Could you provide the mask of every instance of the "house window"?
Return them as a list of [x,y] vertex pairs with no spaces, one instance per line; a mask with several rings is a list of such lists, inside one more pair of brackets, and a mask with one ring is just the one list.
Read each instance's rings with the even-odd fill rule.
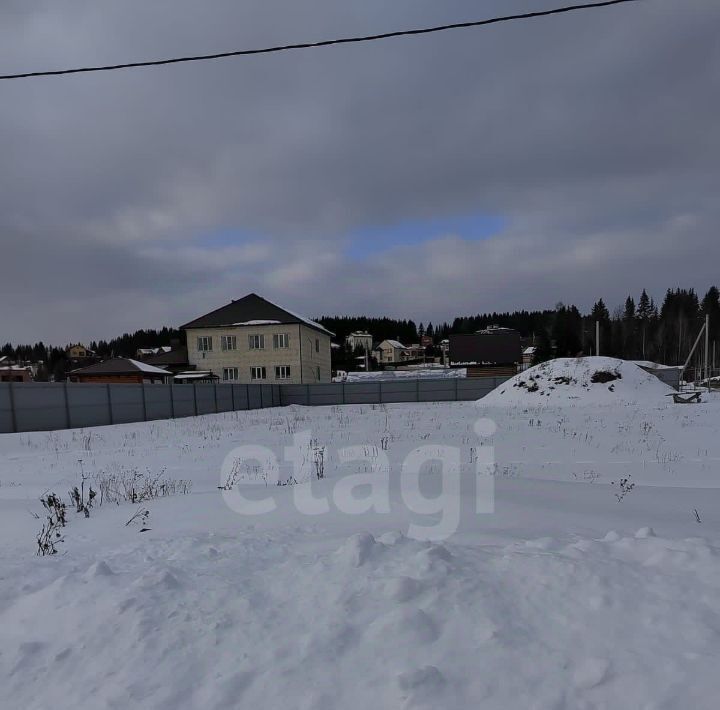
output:
[[212,336],[198,336],[197,341],[197,350],[203,352],[212,351]]
[[264,349],[265,345],[264,340],[264,335],[249,335],[248,337],[249,345],[249,349],[253,350],[256,349]]
[[275,380],[283,380],[290,379],[290,366],[275,366]]
[[235,380],[239,380],[239,372],[237,367],[231,367],[227,368],[223,368],[223,381]]
[[319,353],[320,349],[320,343],[319,338],[316,338],[315,341],[315,352],[318,353]]
[[221,338],[221,350],[226,351],[237,350],[237,344],[235,335],[222,335]]
[[251,370],[251,380],[267,380],[266,370],[266,366],[254,366],[250,368]]
[[273,334],[273,349],[285,349],[289,347],[289,335],[286,333],[281,333],[277,334]]

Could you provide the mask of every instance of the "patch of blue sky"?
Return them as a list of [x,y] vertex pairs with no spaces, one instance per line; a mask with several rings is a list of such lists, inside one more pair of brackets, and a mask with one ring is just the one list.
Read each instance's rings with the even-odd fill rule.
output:
[[503,231],[508,220],[500,216],[483,214],[441,217],[422,220],[409,220],[387,225],[367,226],[353,230],[347,236],[349,243],[345,253],[349,258],[362,259],[395,247],[417,245],[449,235],[457,236],[466,240],[480,240],[489,238]]

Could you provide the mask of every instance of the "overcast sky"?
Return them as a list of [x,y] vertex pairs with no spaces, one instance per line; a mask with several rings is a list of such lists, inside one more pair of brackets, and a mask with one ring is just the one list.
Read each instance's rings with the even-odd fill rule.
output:
[[[426,322],[483,311],[551,307],[560,299],[585,309],[601,296],[611,308],[644,287],[660,299],[667,286],[693,286],[702,291],[720,278],[720,3],[715,0],[646,0],[633,4],[557,17],[369,44],[101,74],[0,82],[0,341],[57,343],[105,338],[143,327],[175,326],[252,291],[309,315],[356,314],[403,316]],[[1,0],[0,5],[0,67],[2,73],[220,51],[453,22],[561,5],[563,0],[362,0],[211,0]]]

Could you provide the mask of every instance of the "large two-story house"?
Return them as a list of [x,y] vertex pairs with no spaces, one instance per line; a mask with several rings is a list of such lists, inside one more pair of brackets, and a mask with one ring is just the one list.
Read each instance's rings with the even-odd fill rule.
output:
[[187,323],[181,327],[186,332],[189,364],[201,371],[209,371],[225,382],[246,383],[308,384],[331,381],[331,341],[332,333],[316,322],[287,310],[253,293]]

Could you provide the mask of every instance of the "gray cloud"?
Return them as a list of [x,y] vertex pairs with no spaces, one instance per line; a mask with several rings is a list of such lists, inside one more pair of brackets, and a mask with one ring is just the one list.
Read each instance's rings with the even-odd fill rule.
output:
[[[0,95],[0,340],[63,340],[106,337],[126,329],[180,322],[253,289],[312,314],[352,311],[441,319],[465,312],[552,305],[559,299],[586,306],[600,296],[612,304],[645,286],[657,292],[679,283],[704,288],[716,279],[720,134],[715,124],[720,113],[720,6],[712,0],[651,0],[633,5],[553,19],[359,46],[129,72],[2,83]],[[191,3],[187,0],[108,2],[6,2],[0,6],[0,66],[5,71],[149,58],[455,21],[537,7],[537,3],[403,0],[344,5],[326,0]],[[443,235],[424,245],[394,248],[358,263],[345,257],[346,233],[361,226],[458,214],[485,213],[507,217],[505,233],[476,243],[470,234]],[[204,236],[231,228],[252,236],[233,247],[207,244]]]

